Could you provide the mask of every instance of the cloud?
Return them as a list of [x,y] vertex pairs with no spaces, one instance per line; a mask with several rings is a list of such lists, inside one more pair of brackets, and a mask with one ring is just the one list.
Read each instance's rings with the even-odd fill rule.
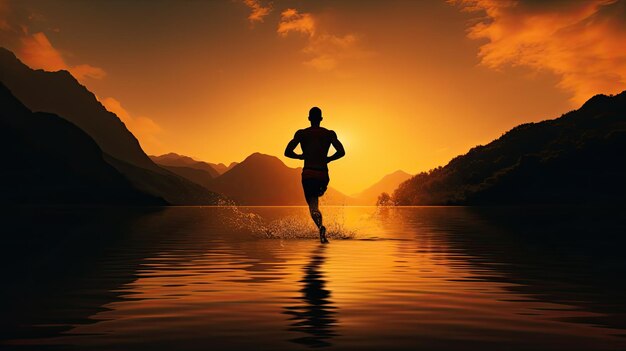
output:
[[343,35],[337,35],[320,30],[318,22],[312,13],[301,13],[295,9],[291,8],[283,11],[278,25],[277,32],[281,37],[285,37],[292,33],[304,35],[307,37],[307,43],[302,51],[309,57],[304,62],[305,65],[312,67],[320,71],[328,71],[337,68],[342,62],[362,58],[372,54],[362,49],[356,34],[350,33]]
[[20,8],[11,8],[7,1],[0,0],[0,44],[13,50],[18,57],[27,65],[34,69],[42,69],[50,71],[67,70],[76,78],[80,81],[84,81],[88,78],[95,79],[101,79],[106,76],[106,72],[101,68],[87,64],[69,65],[64,58],[60,51],[53,46],[44,32],[30,33],[29,26],[32,21],[41,21],[43,16],[36,14],[29,14]]
[[117,99],[110,97],[99,100],[107,110],[117,115],[126,126],[135,136],[139,140],[142,147],[146,151],[161,149],[161,143],[158,136],[162,131],[162,128],[150,118],[142,116],[132,116],[121,104]]
[[263,6],[260,0],[243,0],[244,4],[248,6],[251,10],[250,14],[247,19],[253,24],[257,22],[264,22],[264,17],[268,15],[271,11],[271,5]]
[[101,79],[106,76],[106,72],[102,69],[98,67],[92,66],[88,64],[82,64],[80,65],[72,66],[68,68],[71,73],[79,80],[86,78]]
[[480,47],[478,55],[483,65],[499,70],[508,65],[529,67],[533,69],[549,71],[560,77],[559,87],[572,93],[571,101],[578,105],[597,93],[618,93],[626,88],[626,16],[626,0],[566,1],[505,0],[448,0],[459,6],[465,11],[485,13],[468,30],[468,38],[488,41]]
[[326,71],[331,70],[338,66],[341,61],[360,58],[368,55],[368,53],[360,49],[357,37],[353,34],[349,34],[342,36],[325,34],[313,37],[303,51],[312,57],[304,63],[321,71]]
[[[320,29],[319,21],[313,14],[306,12],[301,12],[294,8],[287,8],[281,12],[280,18],[277,29],[277,32],[280,37],[285,38],[292,34],[297,34],[304,35],[307,39],[306,46],[301,50],[307,57],[303,63],[320,71],[328,71],[336,68],[345,61],[361,58],[371,55],[373,53],[361,49],[357,34],[351,33],[343,35],[336,35]],[[248,18],[253,25],[256,22],[262,22],[264,17],[272,10],[270,5],[264,7],[259,0],[242,0],[252,11]]]
[[23,62],[32,68],[43,69],[51,71],[55,71],[69,68],[59,52],[52,46],[45,34],[40,32],[32,35],[25,35],[20,40],[21,45],[18,48],[18,55]]
[[86,64],[71,66],[67,64],[58,50],[54,48],[44,33],[39,32],[31,35],[25,35],[20,39],[21,44],[17,49],[16,55],[27,65],[35,69],[42,69],[50,71],[67,70],[79,81],[83,81],[87,78],[100,79],[107,75],[103,69]]
[[295,9],[290,8],[285,10],[281,14],[281,18],[278,27],[277,31],[279,35],[284,36],[288,35],[291,32],[298,32],[314,37],[316,28],[316,22],[313,17],[310,13],[300,13]]

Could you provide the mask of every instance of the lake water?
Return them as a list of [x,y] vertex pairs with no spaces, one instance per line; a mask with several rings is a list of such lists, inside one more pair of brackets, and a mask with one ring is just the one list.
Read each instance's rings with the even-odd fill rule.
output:
[[176,207],[162,209],[61,208],[5,210],[1,269],[3,276],[1,349],[27,350],[304,350],[314,348],[338,350],[626,350],[626,268],[623,211],[615,209],[419,207],[415,208],[331,207],[323,208],[332,243],[319,245],[305,207],[232,208]]

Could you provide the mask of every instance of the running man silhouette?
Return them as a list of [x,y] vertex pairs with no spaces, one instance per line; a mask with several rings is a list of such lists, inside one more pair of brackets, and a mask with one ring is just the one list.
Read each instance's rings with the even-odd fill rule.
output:
[[[310,108],[308,119],[311,123],[310,127],[298,130],[295,134],[293,139],[289,142],[285,150],[285,156],[290,158],[304,160],[304,165],[302,173],[302,185],[311,216],[319,231],[321,243],[328,243],[326,236],[326,228],[323,226],[322,215],[319,209],[319,197],[323,195],[327,189],[330,178],[329,177],[327,164],[344,156],[345,152],[344,147],[338,139],[336,133],[320,126],[322,119],[322,113],[321,109],[317,107]],[[301,144],[302,154],[296,154],[294,151],[298,144]],[[331,145],[335,148],[336,152],[332,155],[328,157],[328,152]]]

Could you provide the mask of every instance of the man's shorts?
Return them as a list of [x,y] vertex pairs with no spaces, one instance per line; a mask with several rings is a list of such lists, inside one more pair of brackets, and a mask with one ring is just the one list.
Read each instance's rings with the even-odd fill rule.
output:
[[304,192],[306,198],[319,197],[323,195],[327,189],[329,182],[329,178],[328,171],[320,170],[304,169],[302,173],[302,184]]

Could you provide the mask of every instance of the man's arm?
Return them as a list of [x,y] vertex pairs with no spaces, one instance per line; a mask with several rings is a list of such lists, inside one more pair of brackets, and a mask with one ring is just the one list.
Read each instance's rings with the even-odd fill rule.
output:
[[294,137],[288,144],[283,155],[289,158],[298,159],[303,160],[304,159],[303,155],[299,154],[296,154],[294,151],[300,142],[299,137],[299,131],[295,133]]
[[335,148],[336,152],[332,155],[328,157],[327,158],[327,163],[334,161],[345,156],[345,151],[344,147],[340,141],[339,141],[335,132],[331,132],[333,136],[331,140],[331,145]]

